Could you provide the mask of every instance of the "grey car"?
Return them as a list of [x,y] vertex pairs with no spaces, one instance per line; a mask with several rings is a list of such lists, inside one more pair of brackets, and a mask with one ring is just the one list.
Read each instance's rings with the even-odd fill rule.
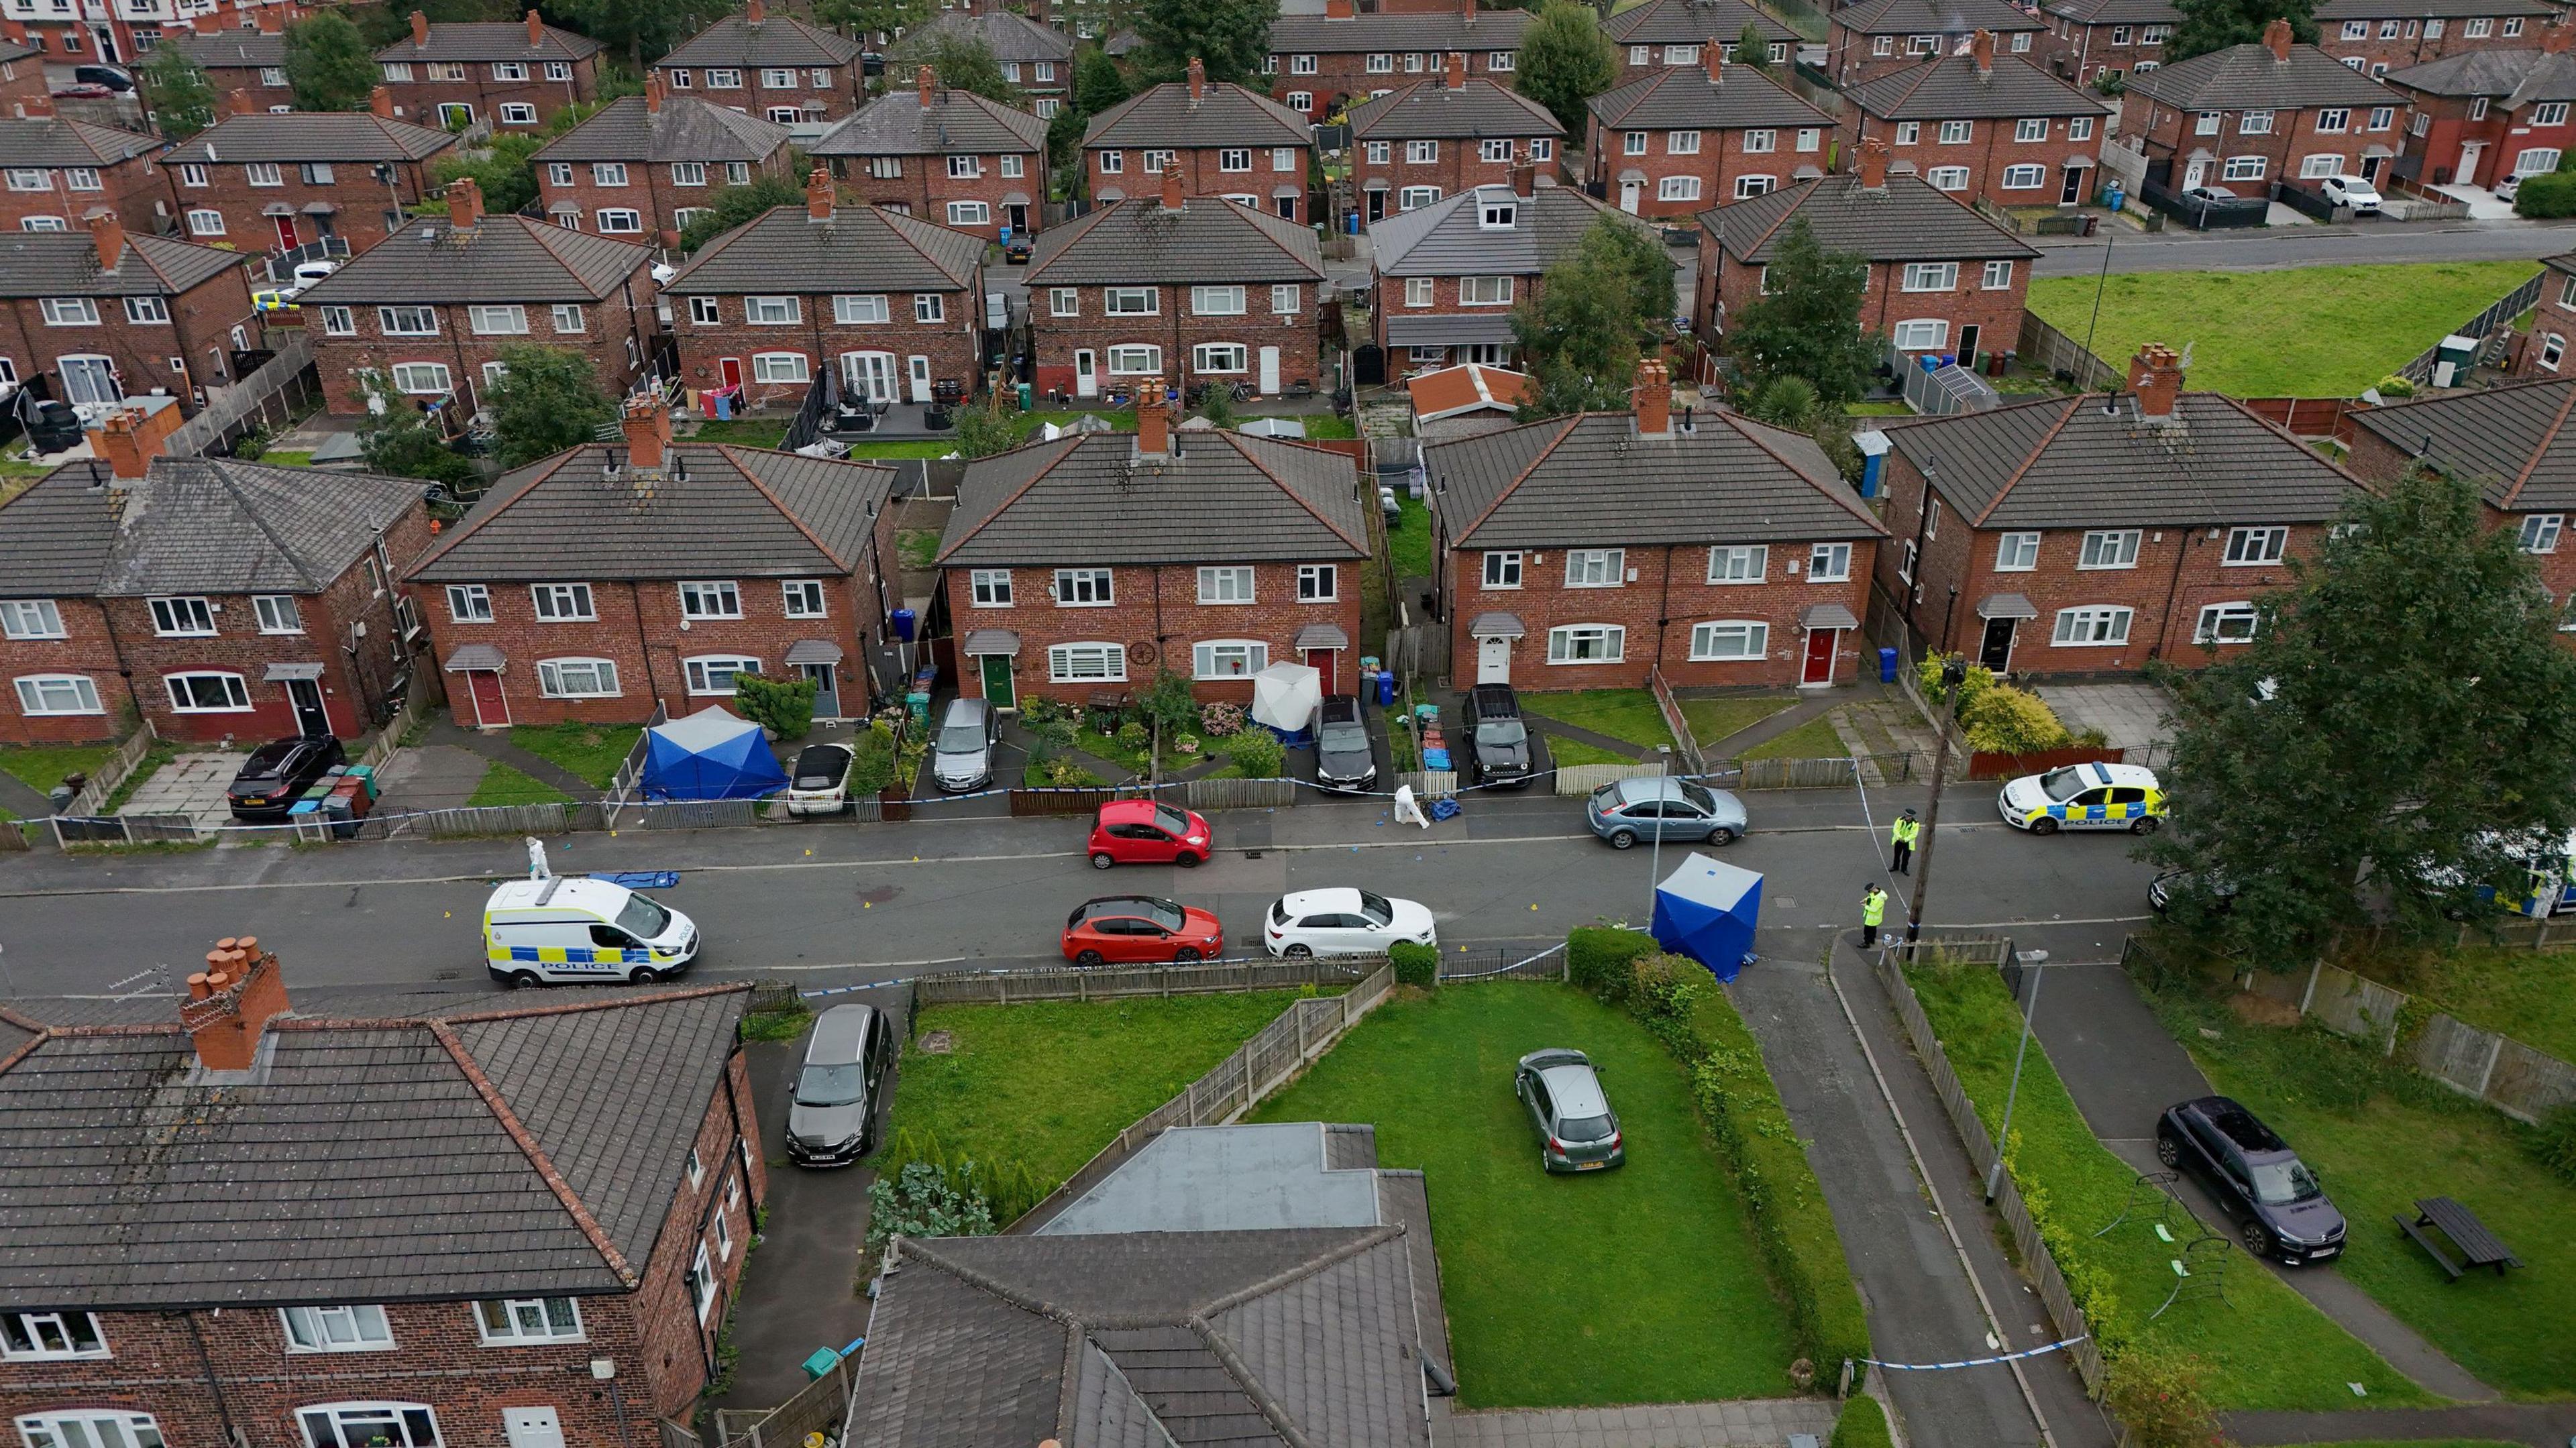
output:
[[1619,850],[1657,840],[1726,845],[1741,837],[1747,826],[1747,814],[1739,799],[1727,791],[1710,789],[1690,779],[1655,776],[1616,781],[1597,788],[1586,801],[1586,820],[1593,833]]
[[876,1145],[881,1088],[897,1049],[888,1015],[876,1006],[846,1003],[827,1009],[815,1020],[794,1090],[786,1129],[790,1160],[807,1167],[834,1167],[855,1163]]
[[1378,778],[1374,747],[1356,696],[1334,695],[1322,699],[1317,722],[1318,782],[1328,789],[1359,791],[1369,789]]
[[974,791],[992,782],[995,748],[998,737],[998,714],[985,699],[961,697],[949,702],[933,740],[933,778],[942,791],[955,792]]
[[1542,1167],[1549,1172],[1571,1172],[1611,1168],[1624,1164],[1624,1143],[1617,1117],[1608,1104],[1595,1069],[1584,1053],[1573,1049],[1553,1048],[1533,1052],[1519,1059],[1514,1086],[1540,1135]]

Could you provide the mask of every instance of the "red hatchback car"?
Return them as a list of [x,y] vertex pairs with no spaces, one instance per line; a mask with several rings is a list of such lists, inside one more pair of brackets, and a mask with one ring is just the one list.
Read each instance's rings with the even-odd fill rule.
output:
[[1093,867],[1104,870],[1121,863],[1165,864],[1194,867],[1210,856],[1213,846],[1213,830],[1201,814],[1151,800],[1136,799],[1105,802],[1097,813],[1088,846]]
[[1154,897],[1102,897],[1084,903],[1072,912],[1062,937],[1062,954],[1079,967],[1116,963],[1192,963],[1222,955],[1223,927],[1213,914]]

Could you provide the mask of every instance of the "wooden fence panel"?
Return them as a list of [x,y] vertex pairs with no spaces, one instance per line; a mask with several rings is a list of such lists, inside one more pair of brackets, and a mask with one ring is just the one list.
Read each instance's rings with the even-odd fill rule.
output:
[[1857,762],[1849,757],[1814,759],[1749,759],[1735,761],[1734,768],[1739,774],[1734,787],[1746,790],[1772,789],[1849,788],[1858,778]]
[[1104,787],[1056,788],[1014,788],[1006,792],[1011,814],[1016,817],[1076,816],[1094,813],[1103,803],[1134,796],[1138,791]]
[[2393,1048],[2398,1013],[2407,996],[2347,971],[2321,964],[2315,967],[2313,986],[2308,995],[2305,1011],[2318,1017],[2326,1026],[2343,1034],[2370,1040],[2385,1050]]
[[1200,810],[1287,807],[1299,804],[1300,786],[1291,780],[1228,778],[1188,781],[1184,793],[1188,806]]
[[1626,779],[1654,777],[1665,770],[1658,764],[1639,763],[1635,764],[1592,764],[1556,767],[1553,778],[1553,793],[1559,797],[1586,797],[1601,786]]
[[85,816],[104,816],[107,812],[107,802],[150,750],[158,735],[150,720],[144,719],[134,733],[121,743],[111,756],[89,775],[82,788],[60,812],[67,814]]
[[2068,765],[2091,763],[2122,763],[2126,756],[2125,750],[2117,748],[2075,745],[2059,749],[2018,754],[1979,751],[1970,753],[1967,778],[1973,780],[2007,779],[2044,772]]
[[2576,1103],[2576,1066],[2506,1037],[2499,1040],[2483,1096],[2493,1106],[2528,1123],[2536,1123],[2551,1111]]
[[642,826],[647,829],[686,829],[746,827],[758,824],[760,800],[718,800],[714,801],[673,801],[648,803],[641,806]]
[[32,848],[25,830],[31,827],[17,822],[0,821],[0,853],[24,852]]
[[566,831],[566,806],[560,803],[542,803],[509,806],[469,807],[424,811],[414,817],[423,831],[435,838],[558,834]]
[[1456,771],[1415,771],[1399,773],[1396,778],[1397,787],[1410,787],[1418,799],[1451,798],[1457,793],[1459,776]]
[[2463,1093],[2474,1096],[2484,1095],[2502,1037],[2468,1026],[2446,1015],[2437,1015],[2428,1020],[2414,1042],[2414,1066],[2417,1071]]

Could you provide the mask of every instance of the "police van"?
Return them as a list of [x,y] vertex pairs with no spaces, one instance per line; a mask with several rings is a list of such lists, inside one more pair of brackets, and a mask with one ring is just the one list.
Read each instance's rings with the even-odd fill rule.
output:
[[608,881],[547,875],[498,885],[488,900],[482,923],[488,970],[495,979],[519,988],[544,983],[625,981],[645,984],[683,972],[697,955],[701,937],[692,920],[645,895]]

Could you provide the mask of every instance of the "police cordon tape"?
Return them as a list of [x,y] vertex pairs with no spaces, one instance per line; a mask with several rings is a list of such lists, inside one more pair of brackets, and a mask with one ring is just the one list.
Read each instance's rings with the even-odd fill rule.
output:
[[2085,1340],[2087,1335],[2078,1336],[2034,1348],[2011,1353],[1959,1361],[1931,1363],[1902,1363],[1864,1358],[1856,1360],[1883,1369],[1897,1371],[1940,1371],[2006,1364],[2039,1356],[2071,1347]]

